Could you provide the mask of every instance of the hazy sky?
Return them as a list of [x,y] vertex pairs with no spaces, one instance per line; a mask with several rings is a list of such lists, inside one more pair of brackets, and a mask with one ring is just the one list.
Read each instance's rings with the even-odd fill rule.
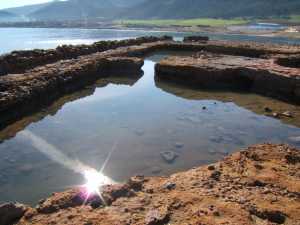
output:
[[13,7],[26,5],[33,4],[42,3],[50,1],[51,0],[0,0],[0,9]]

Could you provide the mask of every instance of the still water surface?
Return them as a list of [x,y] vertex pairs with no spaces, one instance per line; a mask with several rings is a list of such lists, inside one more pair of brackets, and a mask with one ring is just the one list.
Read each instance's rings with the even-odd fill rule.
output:
[[[181,40],[184,36],[191,35],[195,35],[195,33],[169,32],[137,30],[123,30],[101,29],[68,29],[46,28],[0,28],[0,54],[8,53],[14,50],[18,50],[42,48],[53,48],[63,44],[90,44],[96,41],[103,40],[118,40],[148,35],[158,36],[165,35],[169,35],[174,36],[176,40]],[[208,35],[211,39],[216,40],[220,39],[224,40],[240,40],[249,41],[268,42],[290,44],[300,44],[300,39],[291,39],[283,37],[263,37],[247,35],[236,35],[216,34],[196,33],[202,35]]]
[[[95,168],[100,169],[112,148],[116,148],[103,172],[116,181],[123,181],[136,174],[155,175],[165,175],[215,161],[236,150],[249,145],[262,142],[289,143],[299,147],[300,133],[300,107],[253,94],[240,93],[228,91],[213,92],[193,89],[154,80],[154,63],[170,53],[161,53],[146,59],[144,67],[144,75],[140,77],[128,77],[120,76],[100,80],[95,84],[75,93],[63,97],[48,107],[13,124],[0,132],[0,202],[9,201],[18,201],[35,205],[39,199],[46,197],[52,192],[60,191],[83,183],[83,176],[70,169],[68,162],[76,161]],[[71,44],[90,43],[100,40],[122,39],[148,35],[174,35],[178,41],[188,33],[82,29],[30,29],[0,28],[0,54],[18,49],[51,48],[61,44]],[[209,35],[213,39],[244,40],[296,44],[300,41],[284,38],[272,38],[236,35]],[[294,119],[279,120],[266,116],[264,110],[265,105],[279,112],[292,111],[295,115]],[[164,151],[174,151],[180,156],[171,164],[164,161],[160,154]],[[41,142],[36,145],[28,137],[28,133],[37,137]]]
[[[215,161],[236,150],[257,143],[269,142],[278,143],[289,143],[300,147],[294,139],[300,136],[300,107],[252,94],[239,93],[227,91],[213,92],[191,89],[154,80],[154,68],[155,62],[170,53],[162,53],[149,57],[145,62],[143,76],[127,78],[123,76],[101,79],[95,84],[73,94],[64,97],[57,101],[51,106],[12,125],[0,132],[0,137],[3,141],[0,145],[0,201],[19,201],[31,204],[35,204],[38,200],[47,196],[52,192],[59,191],[83,183],[83,177],[70,169],[55,157],[61,154],[72,161],[77,160],[99,170],[113,147],[115,149],[103,173],[116,181],[123,181],[136,174],[155,175],[165,175]],[[263,109],[266,105],[276,110],[292,110],[297,118],[281,121],[264,115]],[[174,151],[179,157],[172,163],[168,163],[163,160],[160,153],[164,151]],[[33,145],[32,141],[25,136],[22,129],[44,140],[39,147]],[[54,146],[55,151],[43,151],[49,148],[48,144]]]

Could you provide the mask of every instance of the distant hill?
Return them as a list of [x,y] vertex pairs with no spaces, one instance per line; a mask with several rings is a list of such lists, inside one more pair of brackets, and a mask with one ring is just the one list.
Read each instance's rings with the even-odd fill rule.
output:
[[21,16],[26,16],[42,8],[47,6],[48,5],[52,3],[42,3],[44,4],[39,4],[29,5],[17,7],[9,8],[5,9],[5,11]]
[[133,19],[174,19],[207,17],[214,18],[251,17],[258,17],[275,16],[295,14],[300,14],[300,0],[162,0],[148,0],[134,7],[121,15],[125,17]]
[[79,0],[70,0],[68,1],[55,1],[29,14],[28,17],[34,20],[45,21],[79,20],[86,19],[102,19],[109,18],[120,9],[109,0],[83,0],[85,1]]
[[111,0],[111,2],[117,6],[122,7],[131,7],[144,2],[147,0]]
[[0,10],[0,22],[13,22],[17,20],[18,16],[18,15],[2,10]]
[[29,5],[5,9],[6,12],[12,13],[19,16],[19,19],[23,21],[27,20],[36,21],[68,21],[72,20],[95,19],[109,19],[113,18],[117,14],[119,14],[122,8],[128,8],[140,3],[145,0],[133,0],[129,1],[123,0],[54,0],[48,3]]
[[2,21],[6,19],[11,18],[22,20],[41,21],[59,21],[82,20],[88,19],[97,20],[132,19],[176,19],[203,18],[223,18],[246,17],[251,17],[255,18],[259,17],[280,16],[285,16],[293,14],[300,14],[300,0],[55,0],[48,3],[12,8],[2,11]]
[[15,17],[16,15],[7,11],[1,10],[0,11],[0,15],[1,19],[3,17]]

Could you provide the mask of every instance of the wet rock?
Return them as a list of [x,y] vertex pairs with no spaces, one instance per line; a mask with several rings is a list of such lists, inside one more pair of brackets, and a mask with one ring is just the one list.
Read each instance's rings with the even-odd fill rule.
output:
[[[37,207],[37,211],[40,213],[46,214],[50,214],[59,211],[60,209],[64,209],[79,206],[85,203],[85,197],[86,199],[85,193],[82,193],[80,189],[72,189],[68,191],[63,193],[53,193],[53,196],[45,201]],[[93,196],[91,196],[92,200]]]
[[184,147],[184,143],[178,142],[177,141],[174,145],[174,146],[176,149],[180,149]]
[[142,190],[143,186],[143,184],[145,181],[145,177],[141,175],[137,175],[139,176],[132,177],[130,178],[128,182],[127,182],[130,187],[131,188],[136,191],[138,191]]
[[280,116],[278,113],[274,113],[273,112],[272,117],[277,118],[281,117]]
[[67,45],[59,46],[55,49],[44,50],[40,49],[35,50],[15,51],[9,54],[0,57],[0,76],[10,73],[22,73],[26,70],[32,69],[32,68],[43,65],[56,62],[62,60],[73,59],[77,58],[81,56],[87,55],[99,52],[103,52],[109,50],[127,46],[138,45],[153,42],[172,40],[172,37],[143,37],[134,39],[130,39],[117,41],[104,41],[96,42],[90,45]]
[[163,188],[168,190],[172,190],[176,188],[176,184],[171,182],[166,182],[168,183],[164,184]]
[[29,164],[23,164],[25,165],[20,165],[22,166],[18,167],[18,171],[23,174],[30,174],[33,170],[34,166],[33,168],[33,165]]
[[16,204],[11,203],[8,203],[0,205],[0,224],[3,225],[11,225],[13,224],[22,217],[28,208],[28,207],[25,206],[21,204],[16,203]]
[[265,187],[267,184],[259,180],[256,180],[248,182],[248,185],[254,187]]
[[186,42],[205,42],[209,41],[209,37],[205,36],[187,36],[186,38],[185,36],[183,41]]
[[124,197],[130,197],[134,196],[134,194],[131,190],[131,188],[136,189],[140,189],[140,187],[137,187],[137,181],[131,181],[131,183],[129,184],[123,184],[109,185],[103,188],[103,194],[105,195],[109,195],[109,198],[110,196],[112,202],[119,198]]
[[145,131],[140,129],[138,129],[134,131],[135,134],[139,136],[143,136],[145,133]]
[[167,208],[163,207],[162,208],[150,210],[146,215],[145,220],[145,225],[156,225],[167,224],[169,220],[170,216],[168,212]]
[[264,107],[264,111],[268,113],[271,113],[272,111],[272,109],[268,107]]
[[215,180],[219,181],[221,176],[221,172],[219,171],[216,171],[212,172],[212,173],[210,177],[211,178]]
[[212,171],[215,170],[215,166],[214,165],[210,165],[209,167],[208,165],[208,170]]
[[[221,88],[233,88],[242,89],[278,98],[283,98],[294,101],[299,102],[294,91],[298,85],[300,87],[300,80],[296,79],[295,77],[299,76],[299,69],[289,68],[283,67],[279,65],[274,65],[274,61],[272,59],[250,58],[239,56],[230,56],[227,54],[222,54],[204,53],[198,57],[193,57],[171,56],[160,61],[155,67],[155,71],[157,79],[174,82],[194,87],[198,87],[212,89]],[[287,111],[283,116],[291,116]]]
[[300,156],[299,154],[295,154],[292,153],[288,154],[285,156],[285,158],[288,164],[294,164],[294,165],[298,163],[300,163]]
[[216,211],[214,211],[213,214],[213,216],[219,217],[220,216],[220,212]]
[[161,152],[160,154],[163,159],[168,163],[173,163],[175,160],[179,155],[176,153],[172,151],[163,151],[165,152]]
[[7,125],[10,121],[15,120],[21,117],[26,113],[30,112],[50,103],[59,97],[65,95],[66,93],[73,92],[97,80],[102,77],[117,73],[122,69],[122,74],[132,74],[129,76],[137,77],[141,77],[141,68],[144,60],[132,57],[113,57],[94,54],[70,60],[61,61],[45,66],[36,68],[33,70],[14,76],[0,76],[0,83],[3,82],[6,84],[6,88],[7,94],[0,99],[0,112],[6,116],[0,116],[0,127]]
[[249,211],[250,213],[251,214],[256,216],[264,220],[267,220],[273,223],[280,224],[284,224],[286,219],[286,215],[283,213],[279,211],[267,210],[260,210],[254,207],[251,207]]
[[162,168],[160,167],[154,167],[151,169],[151,173],[154,174],[158,174],[162,172]]
[[211,142],[218,143],[218,144],[224,142],[224,138],[220,136],[216,137],[210,137],[209,139]]
[[261,170],[263,169],[263,166],[261,164],[255,163],[254,166],[256,169]]
[[227,150],[223,149],[221,150],[220,150],[216,153],[222,154],[220,155],[225,156],[229,155],[229,152]]
[[209,149],[209,154],[212,155],[216,155],[218,153],[217,150],[215,150],[211,149],[210,151]]
[[287,117],[292,118],[293,116],[293,115],[290,111],[286,111],[282,113],[281,114],[281,115]]

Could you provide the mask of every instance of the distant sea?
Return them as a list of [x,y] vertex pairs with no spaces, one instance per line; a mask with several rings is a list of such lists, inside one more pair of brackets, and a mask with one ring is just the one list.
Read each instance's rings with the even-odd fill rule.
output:
[[[0,28],[0,54],[8,53],[14,50],[24,50],[41,48],[45,49],[58,47],[58,45],[69,44],[90,44],[96,41],[105,40],[116,40],[132,38],[149,35],[159,36],[162,35],[172,35],[178,40],[182,40],[183,37],[191,34],[195,35],[197,33],[169,32],[142,30],[124,30],[102,29],[83,29],[77,28],[73,29],[51,28]],[[233,35],[223,34],[225,35],[217,34],[211,34],[199,33],[199,35],[208,35],[212,39],[242,40],[263,42],[267,42],[289,44],[300,44],[300,39],[291,39],[283,37],[266,37],[246,35]]]

